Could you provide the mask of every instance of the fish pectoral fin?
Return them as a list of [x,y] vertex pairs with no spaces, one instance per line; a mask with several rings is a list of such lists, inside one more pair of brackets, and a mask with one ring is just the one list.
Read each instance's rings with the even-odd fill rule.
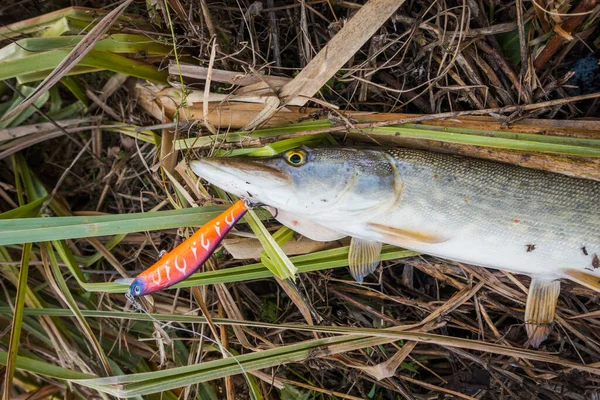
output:
[[591,289],[595,291],[600,292],[600,278],[592,274],[583,271],[572,269],[564,269],[561,271],[564,275],[564,277],[578,283]]
[[380,235],[386,243],[402,246],[409,244],[420,243],[425,243],[432,244],[446,242],[448,239],[435,234],[413,230],[407,230],[374,223],[368,223],[367,225],[369,229]]
[[350,272],[354,279],[360,283],[362,283],[364,277],[375,271],[379,263],[382,246],[382,242],[353,238],[351,239],[348,258]]
[[555,280],[533,277],[530,286],[525,309],[525,324],[528,337],[533,348],[538,348],[543,341],[548,337],[552,329],[558,298],[560,291],[560,280]]

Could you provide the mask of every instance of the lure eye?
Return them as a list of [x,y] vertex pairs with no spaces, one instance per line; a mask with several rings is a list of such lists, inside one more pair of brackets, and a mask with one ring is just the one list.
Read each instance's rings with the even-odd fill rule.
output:
[[305,164],[306,162],[306,154],[307,153],[302,150],[291,150],[287,152],[285,156],[286,160],[290,165],[295,166],[300,166]]
[[135,294],[135,295],[139,295],[141,291],[140,285],[136,284],[133,289],[133,290]]

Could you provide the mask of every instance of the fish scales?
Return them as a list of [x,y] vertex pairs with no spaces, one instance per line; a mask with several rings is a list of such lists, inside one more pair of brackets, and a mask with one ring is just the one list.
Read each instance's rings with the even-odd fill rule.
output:
[[444,243],[423,243],[417,245],[419,251],[479,265],[535,274],[550,272],[550,262],[558,267],[584,269],[595,272],[592,266],[593,254],[600,253],[600,183],[537,170],[483,160],[410,149],[395,149],[387,151],[403,182],[403,189],[398,207],[375,221],[404,228],[439,234]]

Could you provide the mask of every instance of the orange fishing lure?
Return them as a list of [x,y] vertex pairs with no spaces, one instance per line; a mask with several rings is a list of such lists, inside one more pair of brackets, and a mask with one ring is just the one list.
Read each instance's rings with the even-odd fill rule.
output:
[[142,296],[171,286],[186,279],[198,269],[211,255],[225,236],[231,229],[248,210],[247,205],[243,200],[239,200],[219,216],[205,224],[195,233],[169,253],[165,254],[153,265],[138,275],[132,282],[127,294],[131,296]]

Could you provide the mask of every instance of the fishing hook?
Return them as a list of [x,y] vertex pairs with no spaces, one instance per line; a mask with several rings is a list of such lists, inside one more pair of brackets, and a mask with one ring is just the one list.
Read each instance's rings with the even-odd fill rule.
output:
[[249,208],[253,208],[266,206],[266,204],[248,199],[243,199],[243,201],[246,207]]
[[243,199],[245,205],[248,209],[253,208],[259,207],[263,207],[267,206],[273,209],[274,211],[274,218],[277,218],[278,214],[278,209],[274,207],[269,206],[267,204],[252,200],[248,199]]

